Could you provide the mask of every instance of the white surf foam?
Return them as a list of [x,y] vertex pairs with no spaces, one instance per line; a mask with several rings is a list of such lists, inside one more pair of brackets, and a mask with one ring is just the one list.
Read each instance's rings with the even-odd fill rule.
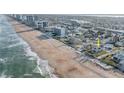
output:
[[0,57],[0,62],[3,62],[5,60],[1,58]]
[[53,73],[52,75],[52,71],[53,69],[48,65],[48,61],[46,60],[41,59],[36,53],[32,51],[30,46],[29,46],[27,42],[23,41],[25,42],[25,46],[27,47],[24,48],[26,53],[26,56],[31,56],[33,57],[29,59],[32,60],[34,58],[38,59],[37,60],[37,65],[39,70],[42,75],[49,75],[51,77],[56,77]]
[[53,69],[48,65],[48,61],[46,60],[41,59],[34,51],[33,53],[30,47],[28,47],[25,49],[26,53],[27,56],[31,56],[37,59],[37,63],[38,67],[39,70],[42,75],[49,75],[51,77],[56,77],[54,74],[53,75],[51,70]]

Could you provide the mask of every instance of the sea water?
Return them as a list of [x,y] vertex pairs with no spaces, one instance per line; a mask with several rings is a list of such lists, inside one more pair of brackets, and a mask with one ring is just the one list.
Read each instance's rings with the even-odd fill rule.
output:
[[0,77],[8,77],[21,78],[28,77],[33,78],[48,77],[52,77],[54,76],[51,71],[51,68],[49,66],[47,61],[39,58],[36,53],[32,52],[32,51],[29,45],[21,38],[19,36],[14,30],[14,29],[11,24],[7,21],[6,17],[2,15],[0,15]]

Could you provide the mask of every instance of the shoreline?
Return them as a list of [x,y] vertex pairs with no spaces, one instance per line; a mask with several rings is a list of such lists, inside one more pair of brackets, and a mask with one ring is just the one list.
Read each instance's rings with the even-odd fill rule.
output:
[[[51,67],[46,63],[45,62],[47,62],[47,60],[44,60],[37,55],[37,54],[23,38],[22,39],[27,45],[26,45],[27,46],[25,51],[27,56],[28,55],[28,56],[32,56],[36,58],[37,67],[41,75],[41,77],[43,75],[43,76],[47,74],[50,76],[50,78],[53,78],[57,76],[52,73],[52,71],[50,71],[50,69]],[[44,63],[44,66],[41,67],[40,69],[40,63]],[[48,67],[48,69],[44,68],[44,67]],[[44,69],[45,71],[43,71]],[[44,61],[46,61],[44,62]]]
[[[5,31],[4,32],[3,25],[1,28],[0,26],[0,31],[2,31],[3,31],[4,36],[5,35],[7,35],[4,42],[6,43],[6,42],[11,42],[10,44],[3,47],[2,46],[3,50],[5,48],[10,49],[14,47],[19,47],[17,46],[21,47],[22,51],[22,52],[26,59],[27,58],[30,62],[30,60],[35,62],[35,69],[31,71],[35,73],[36,70],[36,73],[40,74],[41,78],[42,76],[44,77],[48,77],[52,78],[50,77],[56,77],[51,73],[53,72],[50,72],[49,68],[47,63],[45,65],[45,61],[47,62],[47,61],[42,59],[38,56],[36,52],[32,50],[30,45],[21,37],[13,30],[15,29],[11,29],[11,27],[14,27],[8,22],[6,22],[7,21],[6,18],[4,19],[7,25],[9,28],[10,26],[10,28],[11,32],[7,31]],[[0,58],[1,63],[5,63],[7,59],[9,60],[6,55],[6,60],[3,59],[5,58]],[[7,76],[3,71],[0,77],[0,78],[3,77],[11,77],[11,75],[9,76]],[[44,64],[40,69],[40,63],[44,63]],[[13,41],[18,41],[14,43],[13,42]],[[7,41],[6,40],[6,39],[9,40]],[[13,37],[15,38],[10,38]],[[2,33],[0,32],[1,33],[2,35]],[[10,36],[12,37],[9,37]],[[48,68],[45,68],[46,67]]]
[[[21,41],[22,43],[23,41],[24,47],[24,51],[25,51],[27,56],[31,56],[36,58],[37,70],[38,68],[40,75],[41,73],[41,76],[47,75],[51,76],[49,77],[52,78],[56,77],[57,79],[57,76],[52,73],[53,72],[49,70],[53,68],[51,67],[46,63],[44,62],[47,62],[47,60],[43,60],[45,59],[39,57],[38,55],[32,48],[28,43],[25,39],[24,41],[24,37],[23,39],[18,33],[16,33],[20,39]],[[44,66],[43,65],[40,69],[40,63],[44,63]],[[45,68],[44,67],[47,67],[47,69]],[[46,71],[43,71],[44,70]]]

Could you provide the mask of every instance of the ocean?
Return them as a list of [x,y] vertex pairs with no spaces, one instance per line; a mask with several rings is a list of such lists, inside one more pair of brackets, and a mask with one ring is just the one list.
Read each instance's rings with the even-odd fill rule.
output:
[[29,45],[20,37],[18,35],[14,30],[14,29],[10,23],[9,23],[4,15],[0,15],[0,77],[5,78],[39,78],[52,77],[53,75],[51,71],[51,69],[48,64],[48,62],[47,60],[43,60],[38,57],[36,53],[32,51]]

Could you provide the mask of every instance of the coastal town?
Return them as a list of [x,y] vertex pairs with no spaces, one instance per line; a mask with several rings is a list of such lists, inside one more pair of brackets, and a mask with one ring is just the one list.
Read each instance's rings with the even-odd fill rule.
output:
[[52,71],[56,76],[57,77],[124,77],[124,73],[123,75],[124,69],[124,18],[122,17],[104,17],[85,15],[41,15],[27,14],[29,15],[23,14],[11,14],[6,16],[14,28],[17,34],[21,37],[30,45],[31,45],[32,50],[36,52],[39,56],[40,57],[46,60],[48,60],[48,63],[52,69]]

